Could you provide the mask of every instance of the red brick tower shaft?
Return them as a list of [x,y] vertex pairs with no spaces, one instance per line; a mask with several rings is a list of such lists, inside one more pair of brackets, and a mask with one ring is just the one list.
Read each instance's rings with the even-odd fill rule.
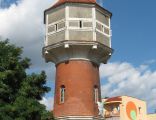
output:
[[[64,63],[60,63],[56,68],[56,82],[55,95],[54,110],[54,114],[56,117],[65,116],[97,116],[98,114],[98,109],[96,101],[95,102],[94,91],[95,87],[97,87],[99,92],[100,91],[99,71],[99,67],[96,65],[90,62],[90,61],[77,60],[75,61],[71,61]],[[60,99],[61,93],[60,91],[62,84],[65,88],[65,98],[64,103],[59,103],[61,102]],[[99,101],[101,100],[100,92],[99,95],[98,97]]]

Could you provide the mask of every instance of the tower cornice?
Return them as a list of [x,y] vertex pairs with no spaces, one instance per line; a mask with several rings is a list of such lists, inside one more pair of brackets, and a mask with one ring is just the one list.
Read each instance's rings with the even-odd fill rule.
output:
[[71,60],[85,60],[90,61],[98,65],[101,63],[102,63],[106,64],[108,60],[113,52],[113,49],[112,49],[107,46],[96,41],[73,41],[69,40],[71,41],[62,41],[55,44],[50,45],[43,48],[43,56],[46,60],[46,62],[54,62],[56,65],[62,62],[68,61]]

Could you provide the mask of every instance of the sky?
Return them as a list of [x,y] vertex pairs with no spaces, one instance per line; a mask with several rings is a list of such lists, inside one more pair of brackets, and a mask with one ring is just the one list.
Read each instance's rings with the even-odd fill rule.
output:
[[[156,41],[156,21],[156,13],[155,15],[156,7],[155,8],[156,1],[154,0],[98,0],[98,3],[105,8],[113,13],[111,21],[111,27],[113,35],[112,38],[112,48],[115,50],[107,65],[101,65],[100,70],[102,97],[108,97],[124,95],[132,96],[147,101],[148,108],[148,112],[151,113],[155,111],[156,107]],[[55,68],[54,64],[50,63],[46,63],[42,57],[41,50],[44,45],[45,27],[43,23],[43,11],[54,4],[57,0],[0,0],[0,37],[4,39],[9,38],[11,43],[15,44],[18,46],[23,46],[24,50],[23,57],[27,56],[27,57],[31,58],[32,66],[27,72],[29,74],[33,72],[38,73],[42,70],[45,70],[48,76],[47,81],[47,85],[53,89],[49,93],[44,96],[41,102],[47,106],[47,109],[51,109],[53,104],[54,85],[55,75]]]
[[18,4],[18,1],[20,0],[0,0],[0,7],[2,8],[6,8],[10,7],[11,4]]

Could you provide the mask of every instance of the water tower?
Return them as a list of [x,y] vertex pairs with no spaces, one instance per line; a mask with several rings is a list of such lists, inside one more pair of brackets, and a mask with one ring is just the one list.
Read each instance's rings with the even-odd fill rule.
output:
[[46,26],[46,31],[45,46],[43,49],[43,55],[47,63],[48,62],[53,62],[56,66],[55,92],[54,103],[54,109],[53,111],[54,115],[57,119],[84,120],[88,119],[92,120],[96,119],[100,119],[98,114],[99,114],[97,102],[101,100],[101,95],[99,73],[99,67],[101,63],[106,64],[111,55],[112,51],[111,46],[111,30],[110,19],[112,15],[109,11],[103,8],[95,2],[97,0],[60,0],[51,7],[45,11],[44,18],[44,22]]

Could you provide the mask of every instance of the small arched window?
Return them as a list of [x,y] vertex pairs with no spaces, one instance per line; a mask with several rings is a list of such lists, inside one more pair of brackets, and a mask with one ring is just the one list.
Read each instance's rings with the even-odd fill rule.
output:
[[65,101],[65,86],[63,84],[60,89],[60,103],[64,103]]
[[94,89],[94,98],[96,104],[99,100],[99,91],[97,86],[95,84]]

